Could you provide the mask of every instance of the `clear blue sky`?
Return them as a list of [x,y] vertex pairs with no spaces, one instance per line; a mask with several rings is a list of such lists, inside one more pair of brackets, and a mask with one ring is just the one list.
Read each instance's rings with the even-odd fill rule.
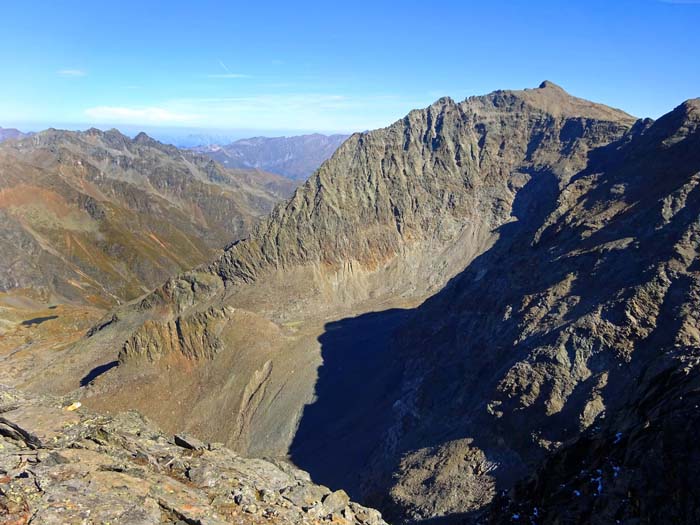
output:
[[60,126],[172,127],[217,129],[350,131],[381,127],[446,94],[457,99],[502,88],[534,87],[549,78],[573,94],[621,108],[635,115],[657,117],[688,98],[700,96],[700,0],[612,0],[380,1],[322,2],[222,1],[43,1],[2,3],[0,30],[4,45],[0,67],[0,126],[14,125],[26,129]]

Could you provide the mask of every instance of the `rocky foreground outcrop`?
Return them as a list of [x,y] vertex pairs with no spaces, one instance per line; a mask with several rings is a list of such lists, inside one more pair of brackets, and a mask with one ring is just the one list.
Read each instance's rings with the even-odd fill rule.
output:
[[325,487],[311,483],[308,474],[283,461],[242,458],[220,444],[204,443],[188,435],[166,436],[139,414],[132,412],[109,416],[88,412],[77,403],[63,402],[59,399],[32,396],[0,386],[0,521],[3,525],[36,524],[54,525],[103,524],[155,525],[291,524],[334,524],[381,525],[385,523],[378,512],[351,502],[343,490],[333,492]]

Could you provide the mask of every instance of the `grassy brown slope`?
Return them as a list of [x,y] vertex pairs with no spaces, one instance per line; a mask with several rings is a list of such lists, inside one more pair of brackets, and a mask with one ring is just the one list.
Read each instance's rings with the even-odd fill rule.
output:
[[218,249],[247,234],[258,217],[268,211],[281,196],[290,192],[292,184],[270,174],[226,170],[207,159],[166,146],[141,135],[133,141],[115,131],[103,132],[96,130],[79,133],[50,130],[29,139],[4,145],[0,150],[0,211],[7,219],[1,240],[0,260],[8,270],[0,282],[0,289],[7,291],[19,287],[43,288],[63,300],[86,302],[88,296],[99,296],[101,301],[113,304],[138,297],[171,275],[211,259]]

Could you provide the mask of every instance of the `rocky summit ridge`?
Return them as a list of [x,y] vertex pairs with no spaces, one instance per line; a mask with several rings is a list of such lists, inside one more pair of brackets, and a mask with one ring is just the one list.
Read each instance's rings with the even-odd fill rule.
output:
[[[510,219],[509,204],[518,188],[538,166],[552,165],[564,182],[585,164],[587,151],[622,135],[636,120],[624,112],[572,97],[556,86],[546,82],[537,90],[501,91],[482,97],[472,97],[459,104],[445,97],[424,110],[417,110],[387,128],[352,136],[290,200],[277,207],[244,242],[238,243],[204,271],[217,276],[228,286],[236,282],[250,282],[266,271],[295,266],[317,265],[323,273],[343,273],[343,265],[357,265],[350,272],[365,275],[373,294],[390,284],[392,293],[424,294],[439,287],[491,241],[494,228]],[[177,296],[179,288],[174,280],[160,290],[180,306],[189,299]],[[390,283],[370,283],[372,276],[392,272]],[[370,291],[357,289],[352,301],[362,301]],[[196,279],[199,271],[183,276],[184,280]],[[421,253],[407,253],[419,244]],[[439,254],[443,260],[438,265],[433,256]],[[322,295],[324,301],[332,302],[335,298]],[[416,269],[400,268],[404,264],[410,264]],[[472,253],[449,253],[465,249]]]
[[[656,121],[637,119],[623,112],[571,96],[549,81],[535,89],[497,92],[456,102],[446,97],[382,129],[351,136],[294,195],[214,261],[173,278],[142,299],[111,313],[81,341],[54,354],[46,369],[27,372],[16,382],[26,388],[78,395],[85,404],[99,410],[137,408],[172,434],[183,430],[251,456],[287,456],[316,480],[381,510],[390,522],[400,523],[562,523],[651,522],[666,513],[690,524],[696,514],[692,483],[670,481],[692,479],[695,461],[686,470],[669,469],[685,450],[693,458],[696,446],[684,437],[697,419],[680,398],[694,399],[698,329],[700,226],[700,108],[690,100]],[[653,507],[641,503],[657,476],[670,480]],[[653,461],[644,463],[644,446],[659,451]]]

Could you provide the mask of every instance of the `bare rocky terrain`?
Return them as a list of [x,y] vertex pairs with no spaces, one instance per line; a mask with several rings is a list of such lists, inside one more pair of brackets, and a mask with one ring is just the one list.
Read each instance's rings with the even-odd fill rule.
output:
[[186,432],[206,441],[221,442],[244,456],[286,457],[320,483],[378,509],[391,523],[692,523],[697,521],[695,414],[696,367],[700,338],[698,317],[700,232],[700,100],[689,100],[656,121],[637,119],[621,111],[574,97],[549,81],[535,89],[497,92],[456,102],[446,97],[383,129],[352,135],[296,193],[214,261],[174,277],[144,297],[109,313],[80,340],[45,357],[40,366],[22,367],[7,359],[1,366],[17,366],[9,382],[23,389],[70,396],[103,413],[137,409],[170,433]]
[[114,130],[104,132],[92,129],[85,132],[49,130],[19,141],[11,141],[0,146],[0,209],[3,219],[0,260],[5,270],[0,279],[0,291],[28,288],[60,302],[67,300],[92,304],[112,304],[138,297],[171,275],[211,259],[217,251],[248,233],[257,218],[267,213],[277,201],[291,193],[294,186],[282,178],[262,172],[226,170],[208,159],[161,144],[142,133],[133,140]]
[[0,386],[0,522],[4,524],[82,524],[86,523],[143,525],[299,524],[385,525],[378,512],[351,502],[345,493],[311,483],[309,475],[285,462],[242,458],[218,443],[205,443],[186,435],[166,436],[140,415],[132,412],[112,417],[87,412],[76,404],[53,398],[32,396]]
[[8,373],[15,377],[23,367],[41,369],[43,360],[51,358],[53,352],[83,336],[112,306],[137,298],[172,275],[212,259],[230,243],[248,234],[254,223],[294,189],[294,184],[282,177],[255,170],[228,170],[207,158],[158,143],[143,133],[132,140],[115,130],[104,132],[94,129],[83,132],[51,130],[0,145],[0,278],[0,361],[12,360]]

